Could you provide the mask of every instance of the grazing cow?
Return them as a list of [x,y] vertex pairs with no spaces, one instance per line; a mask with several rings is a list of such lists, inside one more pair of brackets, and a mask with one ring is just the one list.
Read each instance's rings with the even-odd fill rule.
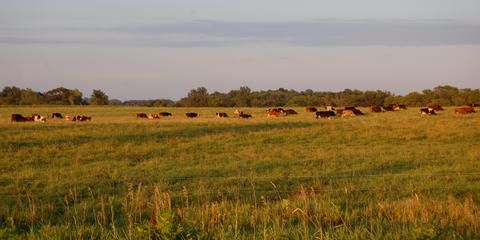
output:
[[318,110],[314,107],[307,107],[306,110],[306,112],[315,112]]
[[65,120],[68,121],[76,121],[76,119],[77,121],[76,116],[65,116]]
[[428,108],[422,108],[421,110],[420,108],[420,113],[423,115],[436,115],[435,110]]
[[444,110],[440,105],[436,104],[431,104],[433,105],[428,105],[428,109],[434,110],[437,111],[442,111]]
[[172,116],[172,114],[168,112],[160,112],[159,115],[165,117]]
[[33,117],[35,123],[36,122],[46,122],[46,121],[45,117],[38,115],[36,115]]
[[293,115],[298,114],[295,110],[291,109],[286,109],[288,110],[285,110],[286,115]]
[[384,111],[394,111],[393,107],[388,106],[386,107],[382,107]]
[[160,119],[160,116],[157,114],[149,114],[148,113],[147,118],[151,120],[152,119]]
[[328,106],[324,107],[325,109],[325,110],[329,111],[333,111],[336,109],[332,106]]
[[227,118],[228,117],[227,113],[223,112],[219,112],[221,113],[216,113],[216,117],[219,118]]
[[471,104],[467,104],[467,106],[474,107],[480,107],[480,105],[478,104],[473,103]]
[[467,107],[457,108],[456,108],[454,112],[457,114],[457,113],[460,114],[464,114],[471,113],[475,112],[474,107],[470,106]]
[[242,118],[247,119],[252,117],[253,116],[249,114],[245,114],[243,113],[239,115],[239,118]]
[[199,114],[190,112],[191,113],[186,113],[186,117],[189,118],[194,118],[198,117]]
[[334,112],[332,111],[318,111],[317,110],[316,115],[317,120],[319,116],[322,118],[326,118],[330,119],[330,117],[332,117],[336,116]]
[[137,113],[136,116],[137,114],[137,118],[148,118],[147,114],[145,113]]
[[53,118],[58,118],[62,119],[64,117],[59,113],[52,113],[52,118],[55,119]]
[[373,113],[383,112],[382,111],[382,109],[378,106],[370,106],[369,111]]
[[234,115],[235,115],[239,116],[243,114],[243,111],[239,109],[237,109],[234,111]]
[[29,120],[25,117],[24,117],[20,114],[12,114],[11,117],[11,122],[20,122],[31,121]]
[[338,115],[342,115],[344,110],[342,109],[336,109],[336,114]]

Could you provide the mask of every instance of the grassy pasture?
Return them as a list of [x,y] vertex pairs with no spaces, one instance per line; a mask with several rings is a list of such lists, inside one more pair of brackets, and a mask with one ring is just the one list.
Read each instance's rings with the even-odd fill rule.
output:
[[[215,119],[215,112],[226,112],[233,117],[233,108],[177,108],[36,106],[32,107],[0,107],[0,238],[111,239],[171,239],[189,235],[207,239],[427,239],[465,239],[480,238],[480,114],[454,115],[452,106],[436,116],[420,116],[418,108],[394,112],[370,113],[364,108],[365,116],[316,120],[314,114],[305,112],[304,108],[296,108],[298,115],[268,119],[263,108],[244,108],[244,112],[254,115],[252,119]],[[10,123],[10,114],[54,113],[59,112],[65,115],[92,115],[92,122],[71,122],[50,119],[45,123]],[[156,120],[136,119],[136,112],[157,113],[161,111],[173,112],[173,117]],[[198,112],[200,118],[186,119],[185,112]],[[156,224],[152,223],[152,210],[155,214]]]

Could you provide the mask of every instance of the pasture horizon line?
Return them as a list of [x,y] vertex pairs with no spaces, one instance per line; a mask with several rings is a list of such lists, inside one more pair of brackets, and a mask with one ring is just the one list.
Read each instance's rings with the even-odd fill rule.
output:
[[174,100],[162,98],[152,99],[128,100],[110,99],[106,93],[99,89],[94,89],[91,95],[84,96],[80,90],[60,87],[44,92],[37,92],[29,88],[21,89],[14,86],[10,87],[4,87],[0,94],[0,105],[110,105],[144,106],[167,107],[257,107],[280,106],[374,106],[387,106],[393,104],[403,104],[409,106],[425,106],[429,104],[438,104],[448,106],[474,104],[480,104],[480,89],[465,88],[461,89],[447,84],[430,89],[425,89],[420,92],[415,91],[404,95],[398,95],[386,90],[368,90],[364,91],[346,88],[342,91],[335,92],[331,91],[316,91],[309,89],[302,91],[291,89],[279,88],[275,90],[267,90],[253,91],[248,87],[241,87],[237,90],[231,90],[223,93],[218,91],[211,93],[204,87],[200,87],[190,90],[185,97],[178,100]]

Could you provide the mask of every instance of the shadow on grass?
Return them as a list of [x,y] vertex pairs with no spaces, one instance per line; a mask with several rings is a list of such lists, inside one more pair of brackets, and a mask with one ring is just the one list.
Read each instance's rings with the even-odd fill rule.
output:
[[[52,139],[34,139],[30,138],[13,141],[6,141],[0,144],[3,149],[9,149],[6,151],[17,151],[21,148],[36,147],[43,147],[53,145],[60,147],[64,145],[78,145],[93,142],[118,141],[123,143],[128,142],[138,144],[149,142],[153,140],[160,141],[166,138],[182,138],[193,139],[209,135],[224,134],[246,134],[252,132],[278,130],[284,130],[308,127],[316,125],[322,125],[325,123],[291,122],[281,122],[277,123],[231,124],[219,124],[215,125],[201,124],[182,124],[174,130],[171,130],[159,128],[152,131],[146,131],[142,129],[137,133],[131,134],[115,134],[98,136],[92,135],[81,135],[62,138],[60,137],[55,137]],[[94,127],[85,125],[85,132],[88,132],[89,128]],[[138,125],[132,125],[131,131],[136,131],[132,128],[138,127]],[[101,124],[96,127],[103,127]],[[62,129],[66,129],[62,125]],[[125,126],[117,126],[121,128]]]

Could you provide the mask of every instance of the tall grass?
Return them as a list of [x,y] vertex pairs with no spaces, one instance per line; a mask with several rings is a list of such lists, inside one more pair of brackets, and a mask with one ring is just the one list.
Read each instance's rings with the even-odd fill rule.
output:
[[[264,109],[254,108],[242,110],[253,115],[253,119],[215,119],[215,112],[233,113],[233,109],[196,108],[192,109],[177,108],[167,109],[132,107],[0,107],[0,237],[40,239],[48,238],[99,239],[189,239],[378,239],[479,238],[480,154],[480,114],[455,115],[450,108],[436,116],[421,116],[416,109],[329,120],[319,119],[299,108],[296,116],[267,118]],[[11,123],[9,118],[12,113],[30,114],[59,112],[65,115],[91,115],[92,122],[70,122],[50,119],[45,123]],[[157,113],[164,110],[172,112],[174,117],[157,120],[136,119],[136,112]],[[201,114],[198,119],[186,119],[184,114],[191,111]]]

